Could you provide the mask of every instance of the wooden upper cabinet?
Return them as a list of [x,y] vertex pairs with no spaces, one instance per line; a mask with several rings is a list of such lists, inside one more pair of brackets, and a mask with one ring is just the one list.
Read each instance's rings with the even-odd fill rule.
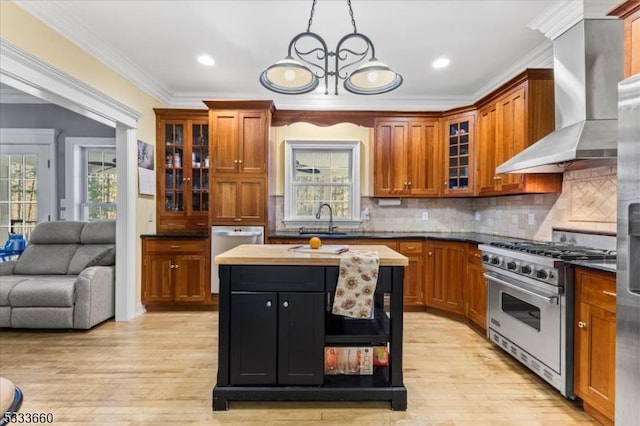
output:
[[491,104],[478,111],[478,140],[482,142],[479,143],[478,156],[476,192],[480,194],[493,192],[496,184],[495,174],[496,162],[497,156],[495,152],[497,148],[496,140],[497,134],[496,128],[497,124],[497,109],[495,104]]
[[272,101],[224,101],[203,101],[209,108],[209,121],[211,130],[212,162],[212,177],[211,224],[228,224],[267,225],[267,187],[266,183],[268,159],[269,135],[273,105]]
[[209,164],[210,156],[209,133],[209,124],[206,111],[196,110],[156,109],[156,135],[157,161],[156,184],[157,191],[156,206],[157,232],[183,232],[208,233],[210,171]]
[[444,124],[444,144],[443,148],[444,156],[443,191],[446,196],[468,196],[474,194],[476,175],[475,129],[476,111],[458,114],[445,117]]
[[495,173],[495,168],[548,134],[555,129],[554,122],[555,118],[553,76],[552,70],[544,69],[528,69],[479,102],[478,138],[477,145],[479,153],[477,195],[494,195],[528,193],[539,193],[560,192],[562,188],[562,174],[521,174],[517,173],[499,174]]
[[267,161],[267,144],[268,126],[267,113],[262,111],[222,111],[211,111],[212,144],[214,148],[213,163],[213,169],[215,173],[241,173],[262,174],[266,173]]
[[640,1],[636,0],[628,0],[623,2],[611,11],[609,15],[618,17],[624,20],[624,74],[625,78],[640,73]]
[[374,195],[380,197],[415,197],[438,196],[440,186],[440,154],[438,142],[438,121],[434,119],[381,119],[376,121],[374,148]]

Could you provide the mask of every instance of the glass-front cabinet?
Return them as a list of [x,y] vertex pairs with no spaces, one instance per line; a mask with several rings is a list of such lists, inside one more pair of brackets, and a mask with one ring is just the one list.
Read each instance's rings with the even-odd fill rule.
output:
[[[207,114],[197,111],[202,117],[164,117],[162,111],[155,110],[158,118],[157,199],[158,232],[207,232],[210,191],[210,163],[209,130]],[[175,112],[169,112],[165,115],[175,115]]]
[[475,112],[470,112],[449,117],[445,126],[446,135],[445,148],[445,170],[444,193],[447,195],[472,195],[474,191],[474,150]]

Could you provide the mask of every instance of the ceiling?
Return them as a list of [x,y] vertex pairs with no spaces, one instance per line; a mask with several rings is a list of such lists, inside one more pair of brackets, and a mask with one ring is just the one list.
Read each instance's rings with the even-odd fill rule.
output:
[[[349,94],[341,87],[339,96],[316,93],[291,96],[275,94],[263,88],[258,81],[258,76],[267,66],[285,57],[289,42],[293,36],[306,30],[312,0],[268,1],[264,0],[206,1],[17,1],[20,6],[126,77],[170,107],[203,107],[202,99],[273,99],[279,109],[335,109],[442,110],[470,104],[525,68],[552,66],[551,41],[529,24],[571,3],[579,3],[583,0],[473,0],[419,1],[351,0],[358,31],[368,36],[375,46],[376,56],[403,75],[404,83],[398,90],[383,95],[363,96]],[[318,0],[311,30],[324,37],[330,50],[334,50],[339,38],[352,31],[346,0]],[[430,63],[442,55],[452,60],[450,66],[440,70],[433,69]],[[195,57],[204,53],[209,54],[217,63],[211,67],[200,66]]]

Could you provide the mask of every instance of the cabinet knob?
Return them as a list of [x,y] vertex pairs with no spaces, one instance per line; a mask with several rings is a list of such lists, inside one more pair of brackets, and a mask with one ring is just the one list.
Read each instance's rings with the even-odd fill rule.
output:
[[579,321],[578,323],[578,327],[581,328],[585,328],[587,327],[587,323],[582,321]]
[[289,306],[289,305],[288,301],[284,301],[282,305],[284,306],[282,307],[286,307],[285,308]]
[[266,304],[267,307],[271,307],[272,306],[272,302],[271,301],[267,301]]
[[238,164],[243,164],[243,160],[238,160]]
[[412,183],[410,180],[408,183],[408,186],[411,186],[412,184]]
[[234,160],[234,164],[238,164],[238,160],[236,160],[238,159]]
[[446,187],[447,187],[448,183],[447,181],[444,181],[443,185]]
[[429,251],[428,254],[430,256],[432,256],[433,252],[431,251]]
[[240,222],[243,220],[240,218],[234,218],[234,221],[236,222]]

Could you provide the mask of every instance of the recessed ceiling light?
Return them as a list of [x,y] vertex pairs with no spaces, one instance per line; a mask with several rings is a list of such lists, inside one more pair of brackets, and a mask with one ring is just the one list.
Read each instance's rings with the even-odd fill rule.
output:
[[450,60],[448,58],[442,57],[441,57],[432,62],[432,67],[437,69],[446,67],[450,64]]
[[214,59],[208,55],[200,55],[197,59],[200,64],[207,66],[213,66],[215,63]]

